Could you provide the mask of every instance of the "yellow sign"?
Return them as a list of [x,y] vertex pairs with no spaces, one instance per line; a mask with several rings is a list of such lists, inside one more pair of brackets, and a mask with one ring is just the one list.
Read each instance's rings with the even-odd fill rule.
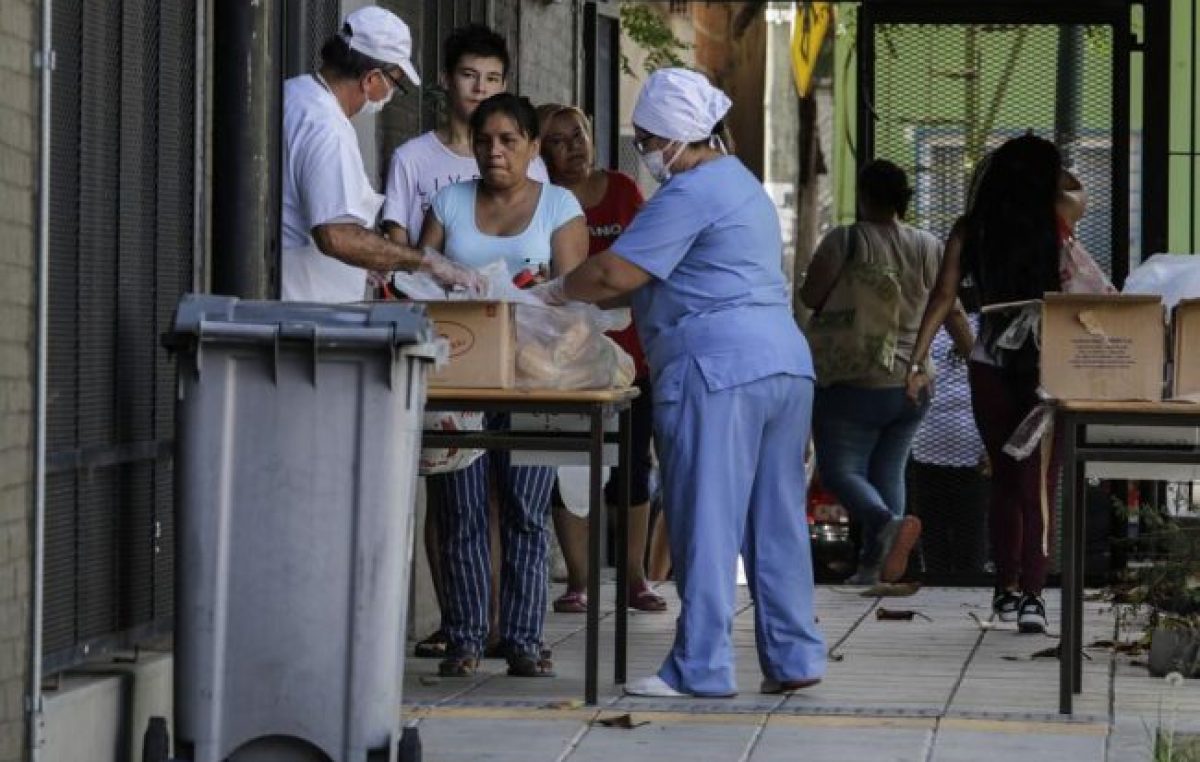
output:
[[796,8],[793,16],[790,54],[797,90],[801,97],[807,96],[811,91],[814,68],[823,43],[833,19],[834,10],[832,2],[801,2]]

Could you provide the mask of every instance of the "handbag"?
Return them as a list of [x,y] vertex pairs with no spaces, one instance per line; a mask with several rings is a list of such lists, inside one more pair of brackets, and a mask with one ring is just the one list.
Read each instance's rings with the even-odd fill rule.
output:
[[806,332],[816,371],[818,385],[825,386],[842,382],[870,379],[892,372],[897,344],[901,286],[897,269],[882,264],[863,260],[856,256],[857,224],[846,228],[845,258],[829,290],[808,321]]

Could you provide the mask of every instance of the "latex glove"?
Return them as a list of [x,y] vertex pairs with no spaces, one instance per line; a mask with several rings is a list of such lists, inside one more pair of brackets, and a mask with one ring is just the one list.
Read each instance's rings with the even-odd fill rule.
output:
[[529,289],[529,293],[540,299],[546,304],[550,306],[560,306],[566,304],[569,300],[565,292],[564,277],[560,276],[551,280],[536,285]]
[[486,293],[487,287],[486,279],[476,271],[462,266],[454,262],[430,247],[426,247],[423,252],[423,256],[418,271],[428,274],[446,288],[461,287],[474,297]]

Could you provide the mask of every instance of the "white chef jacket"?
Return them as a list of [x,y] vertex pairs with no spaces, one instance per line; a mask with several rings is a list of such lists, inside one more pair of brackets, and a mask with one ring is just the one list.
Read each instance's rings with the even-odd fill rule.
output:
[[320,224],[353,222],[369,228],[375,224],[384,197],[376,192],[367,178],[355,131],[333,94],[313,75],[305,74],[285,81],[284,93],[281,235],[282,259],[282,300],[333,303],[360,301],[365,293],[367,271],[323,254],[312,239],[311,230]]

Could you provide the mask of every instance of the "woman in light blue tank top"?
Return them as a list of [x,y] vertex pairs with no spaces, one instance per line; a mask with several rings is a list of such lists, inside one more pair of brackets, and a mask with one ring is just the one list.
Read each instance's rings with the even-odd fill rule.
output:
[[[438,667],[442,677],[468,677],[476,671],[488,637],[492,550],[489,540],[489,475],[494,476],[499,497],[501,562],[499,644],[508,661],[508,675],[520,677],[553,676],[552,663],[542,641],[547,602],[547,519],[556,470],[550,467],[512,467],[507,452],[489,452],[465,469],[447,474],[441,481],[440,546],[444,585],[443,628],[449,641],[446,658]],[[436,195],[421,230],[420,244],[438,249],[459,263],[476,269],[502,259],[514,275],[527,268],[545,275],[567,273],[585,259],[589,237],[581,207],[569,190],[527,179],[528,163],[539,154],[537,116],[527,99],[503,93],[483,101],[470,118],[472,139],[481,179],[447,186]],[[494,416],[487,421],[488,428],[507,428],[506,416]]]
[[421,230],[420,245],[437,249],[456,262],[477,269],[502,259],[514,275],[526,269],[544,274],[565,274],[582,262],[587,255],[588,233],[583,210],[574,195],[564,188],[531,180],[527,174],[529,164],[539,153],[537,117],[527,99],[504,93],[485,100],[472,116],[472,139],[481,178],[450,185],[436,193]]

